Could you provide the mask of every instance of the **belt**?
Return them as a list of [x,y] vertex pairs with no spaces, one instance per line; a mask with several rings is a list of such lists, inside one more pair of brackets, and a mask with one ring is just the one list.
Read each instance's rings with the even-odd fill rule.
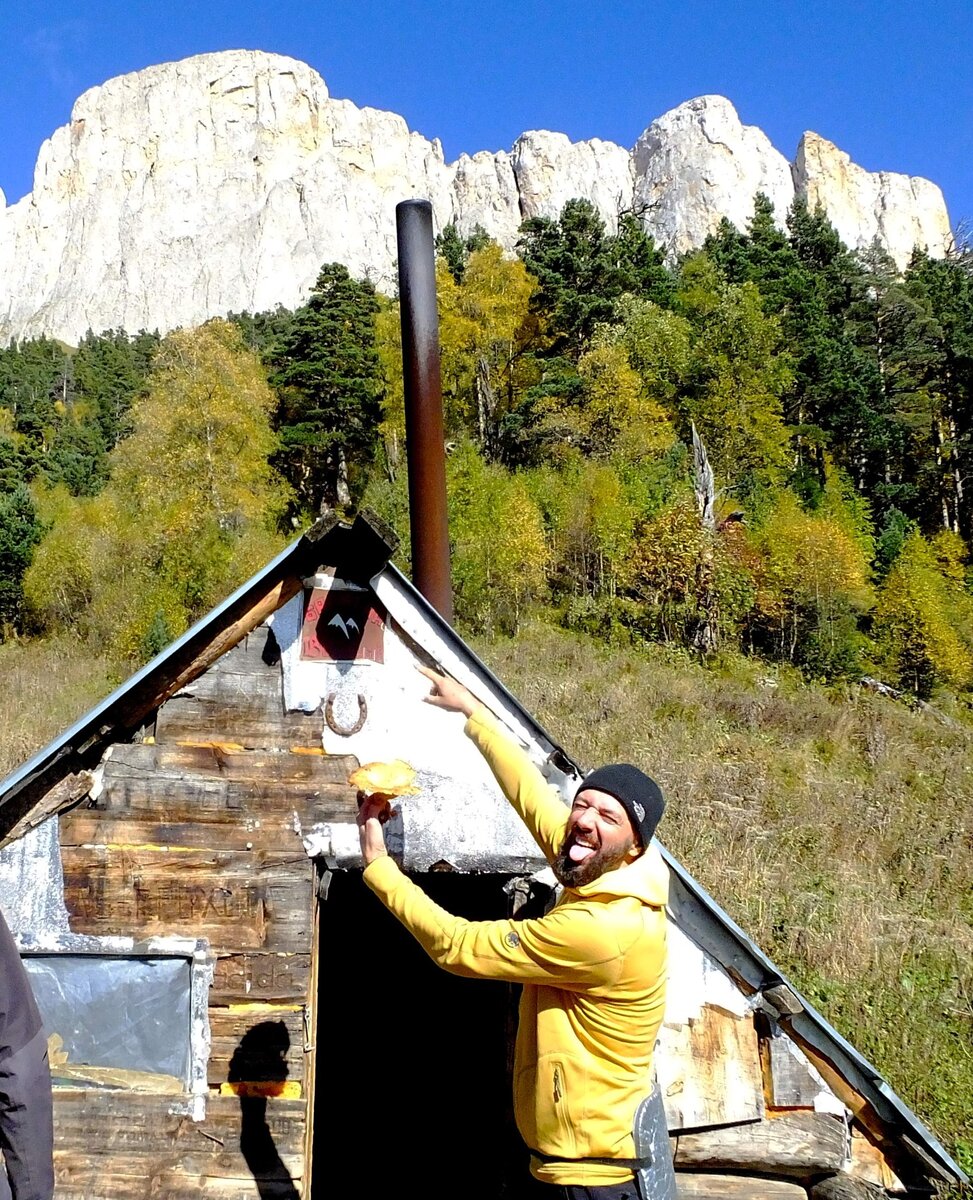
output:
[[529,1148],[531,1154],[543,1163],[590,1163],[599,1165],[614,1166],[635,1172],[644,1168],[652,1163],[651,1157],[642,1159],[598,1157],[570,1158],[559,1156],[546,1155],[532,1148]]

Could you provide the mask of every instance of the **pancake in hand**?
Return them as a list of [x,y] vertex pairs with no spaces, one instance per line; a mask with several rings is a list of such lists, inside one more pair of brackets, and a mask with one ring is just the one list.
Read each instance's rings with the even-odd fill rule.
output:
[[401,760],[394,760],[390,762],[375,762],[364,764],[350,774],[347,782],[358,791],[372,798],[390,800],[401,796],[418,794],[419,790],[414,784],[416,772],[410,765]]

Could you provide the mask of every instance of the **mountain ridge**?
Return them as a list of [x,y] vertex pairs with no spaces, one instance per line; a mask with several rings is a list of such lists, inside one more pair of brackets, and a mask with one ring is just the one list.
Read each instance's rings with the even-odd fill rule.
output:
[[699,245],[724,215],[743,228],[758,190],[769,194],[781,222],[796,194],[822,204],[848,244],[863,248],[877,236],[901,266],[916,243],[939,255],[950,243],[949,221],[941,191],[929,181],[894,173],[865,171],[820,135],[806,133],[791,164],[756,126],[744,126],[730,101],[718,96],[695,97],[651,122],[630,150],[598,138],[573,143],[561,132],[527,130],[508,151],[465,153],[447,164],[440,141],[412,131],[400,115],[334,98],[320,74],[297,59],[255,51],[224,51],[157,65],[108,80],[78,97],[68,124],[57,129],[40,149],[31,194],[0,210],[0,277],[10,282],[0,293],[0,341],[46,334],[74,344],[88,328],[168,329],[234,310],[295,306],[305,297],[323,261],[338,261],[390,291],[395,283],[394,205],[419,194],[432,200],[438,228],[453,220],[463,234],[479,224],[510,250],[524,218],[557,215],[566,199],[589,198],[611,227],[622,209],[641,211],[647,230],[674,256]]

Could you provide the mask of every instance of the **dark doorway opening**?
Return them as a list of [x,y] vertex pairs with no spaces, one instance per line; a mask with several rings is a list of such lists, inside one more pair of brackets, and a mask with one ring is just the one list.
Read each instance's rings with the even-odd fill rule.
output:
[[[519,990],[502,983],[457,978],[439,969],[364,885],[359,873],[335,873],[320,913],[320,961],[312,1174],[314,1200],[337,1200],[350,1194],[377,1197],[415,1191],[426,1200],[536,1200],[551,1190],[530,1180],[527,1154],[513,1124],[509,1067]],[[449,911],[473,920],[503,917],[510,910],[503,877],[462,875],[443,872],[416,877],[427,894]]]

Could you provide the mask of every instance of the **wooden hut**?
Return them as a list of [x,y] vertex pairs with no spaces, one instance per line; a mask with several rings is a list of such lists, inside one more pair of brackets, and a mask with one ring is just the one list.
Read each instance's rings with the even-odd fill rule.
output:
[[[349,771],[361,761],[402,757],[417,769],[423,794],[403,806],[390,828],[391,849],[440,902],[472,918],[535,912],[550,892],[535,848],[501,798],[456,718],[422,703],[427,687],[414,664],[435,663],[463,681],[500,716],[567,798],[580,770],[388,561],[390,548],[377,523],[359,517],[353,526],[323,522],[0,786],[0,902],[23,951],[51,1034],[59,1199],[325,1197],[355,1179],[363,1196],[419,1180],[427,1196],[454,1196],[457,1178],[470,1199],[527,1196],[526,1156],[511,1125],[508,1076],[515,1001],[508,985],[454,979],[435,968],[361,883]],[[936,1180],[962,1181],[961,1170],[873,1068],[824,1021],[678,864],[671,860],[671,996],[656,1058],[682,1197],[825,1197],[929,1192]]]

